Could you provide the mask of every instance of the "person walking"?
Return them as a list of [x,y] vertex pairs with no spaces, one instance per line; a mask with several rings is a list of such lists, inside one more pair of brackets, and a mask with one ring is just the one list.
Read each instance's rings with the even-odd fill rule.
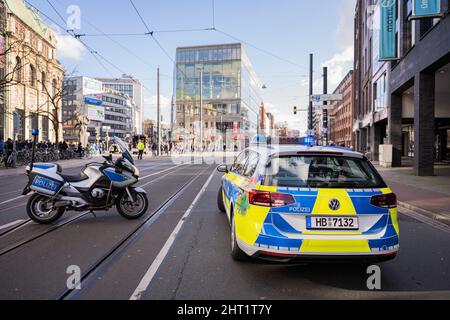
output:
[[9,138],[4,145],[4,155],[5,155],[4,159],[5,167],[9,167],[9,165],[8,161],[13,152],[13,143],[12,139]]
[[138,160],[142,160],[143,159],[144,149],[145,151],[145,146],[143,142],[141,141],[143,140],[139,141],[138,146],[137,144],[138,152]]

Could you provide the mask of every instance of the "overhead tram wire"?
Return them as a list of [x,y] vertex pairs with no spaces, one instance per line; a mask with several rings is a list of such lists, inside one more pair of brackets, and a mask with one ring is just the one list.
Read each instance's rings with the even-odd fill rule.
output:
[[143,18],[139,10],[134,3],[133,0],[129,0],[129,1],[133,7],[136,13],[147,30],[148,31],[147,35],[150,35],[153,40],[156,44],[161,50],[169,59],[174,64],[177,69],[182,75],[184,79],[187,79],[187,77],[183,70],[180,69],[177,64],[176,61],[168,52],[156,38],[153,31],[151,31],[148,25]]
[[[78,35],[72,30],[68,30],[55,21],[54,19],[44,13],[39,9],[32,4],[25,0],[26,4],[33,8],[47,19],[63,30],[69,35],[73,37],[79,41],[94,57],[99,64],[103,68],[108,71],[108,73],[112,75],[112,72],[106,68],[104,64],[100,62],[98,58],[102,59],[104,61],[122,73],[127,74],[116,65],[107,59],[97,51],[93,49],[93,48],[89,46],[81,40],[79,35]],[[53,5],[54,11],[59,12],[54,7]]]
[[50,0],[46,0],[46,1],[51,7],[62,21],[65,25],[66,21],[64,18],[58,11],[55,7]]

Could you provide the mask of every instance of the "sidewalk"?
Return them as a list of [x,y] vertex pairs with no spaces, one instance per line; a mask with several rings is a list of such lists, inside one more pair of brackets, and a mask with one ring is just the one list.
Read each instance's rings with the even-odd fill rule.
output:
[[445,224],[450,225],[450,166],[436,166],[436,176],[432,177],[418,177],[413,175],[413,169],[408,167],[387,169],[376,166],[381,175],[392,190],[396,193],[399,202],[399,206],[416,212]]

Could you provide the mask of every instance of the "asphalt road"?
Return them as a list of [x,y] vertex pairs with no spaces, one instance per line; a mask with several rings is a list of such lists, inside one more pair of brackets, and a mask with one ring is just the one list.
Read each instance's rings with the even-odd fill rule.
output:
[[[139,221],[126,221],[114,210],[93,215],[86,213],[68,213],[56,225],[44,226],[29,222],[25,211],[26,197],[19,197],[27,178],[22,176],[2,178],[0,186],[0,299],[204,299],[450,299],[450,233],[400,214],[401,252],[395,260],[380,264],[382,275],[382,291],[369,291],[366,286],[367,275],[365,267],[357,264],[279,264],[256,261],[241,263],[234,262],[230,256],[230,229],[225,215],[218,212],[216,198],[220,177],[213,164],[178,165],[167,159],[148,159],[139,163],[143,179],[138,183],[149,193],[150,205],[147,215]],[[67,291],[67,267],[73,265],[79,266],[82,274],[81,290]],[[72,168],[66,172],[76,172],[80,168]]]

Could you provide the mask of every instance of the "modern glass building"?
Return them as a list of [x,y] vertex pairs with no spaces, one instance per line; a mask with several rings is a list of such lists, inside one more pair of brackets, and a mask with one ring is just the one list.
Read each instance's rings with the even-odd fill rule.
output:
[[[203,147],[208,150],[215,150],[222,149],[225,143],[230,150],[236,148],[241,149],[247,146],[252,137],[257,134],[260,106],[262,102],[260,92],[262,86],[241,43],[229,44],[187,47],[176,48],[175,86],[174,121],[175,134],[172,138],[179,142],[184,142],[187,149],[200,148],[201,142],[200,134],[201,130],[200,117],[201,104],[200,93],[203,89]],[[203,81],[201,87],[201,74],[203,70]]]

